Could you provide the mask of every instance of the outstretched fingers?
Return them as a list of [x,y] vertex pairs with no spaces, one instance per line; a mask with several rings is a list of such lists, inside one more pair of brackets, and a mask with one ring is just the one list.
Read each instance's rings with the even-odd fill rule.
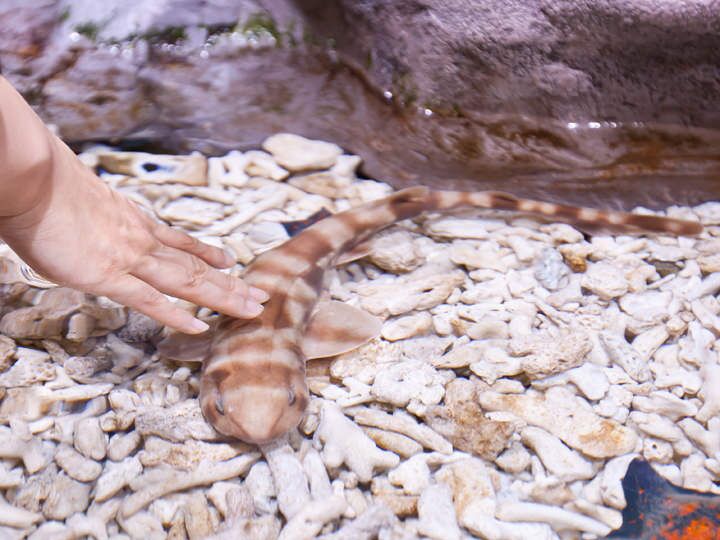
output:
[[135,276],[124,274],[108,282],[99,290],[93,292],[104,295],[119,303],[137,310],[165,325],[182,332],[190,334],[202,333],[208,329],[208,325],[174,304],[156,289]]
[[153,232],[156,238],[165,245],[198,257],[207,263],[217,268],[227,268],[233,266],[235,262],[234,258],[227,252],[217,247],[207,244],[184,232],[161,223],[157,223]]
[[199,258],[186,252],[166,246],[162,246],[146,257],[130,273],[164,293],[185,299],[197,304],[208,307],[231,316],[242,318],[250,318],[258,316],[264,310],[260,304],[268,299],[268,295],[259,289],[249,286],[240,279],[216,270]]

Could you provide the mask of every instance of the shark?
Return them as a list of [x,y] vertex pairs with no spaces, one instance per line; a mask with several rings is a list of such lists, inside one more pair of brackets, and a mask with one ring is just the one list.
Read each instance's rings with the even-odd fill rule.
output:
[[270,297],[263,312],[255,319],[243,320],[221,315],[203,338],[175,334],[158,344],[159,353],[169,358],[202,359],[199,399],[204,418],[221,434],[250,443],[265,444],[288,432],[300,423],[310,399],[305,377],[306,360],[333,356],[353,349],[379,335],[382,322],[370,314],[342,302],[322,300],[324,277],[327,270],[354,252],[362,254],[362,247],[373,235],[392,224],[430,212],[444,212],[464,208],[481,208],[535,214],[589,228],[628,232],[653,232],[677,235],[696,235],[703,227],[696,222],[657,216],[571,206],[520,198],[500,191],[461,192],[457,191],[436,191],[417,185],[400,191],[385,198],[368,202],[312,223],[281,245],[261,254],[247,266],[242,277],[246,283],[266,291]]

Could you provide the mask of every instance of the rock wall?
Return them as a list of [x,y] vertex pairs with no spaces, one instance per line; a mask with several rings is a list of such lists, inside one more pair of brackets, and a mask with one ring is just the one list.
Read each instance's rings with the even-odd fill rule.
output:
[[306,2],[308,19],[318,33],[329,27],[341,51],[365,65],[375,85],[393,90],[403,102],[445,110],[454,109],[528,114],[568,120],[664,121],[716,127],[720,125],[720,3],[703,1],[661,2],[650,0],[406,0],[401,2],[338,0],[334,2]]
[[[650,174],[670,178],[655,193],[671,190],[677,178],[690,170],[704,175],[681,202],[698,202],[720,178],[720,165],[706,157],[720,155],[720,136],[706,129],[720,127],[720,8],[718,3],[696,0],[679,3],[646,0],[548,1],[401,0],[396,2],[332,0],[112,0],[100,3],[89,0],[6,0],[0,3],[0,69],[66,140],[140,141],[175,151],[199,150],[209,153],[255,146],[270,133],[284,130],[335,141],[366,158],[364,173],[390,180],[396,185],[420,182],[447,185],[447,179],[466,180],[479,187],[502,187],[531,195],[551,191],[550,197],[586,203],[593,193],[617,193],[618,181],[629,203],[657,204],[645,187],[627,178]],[[697,126],[700,130],[678,129],[677,125]]]

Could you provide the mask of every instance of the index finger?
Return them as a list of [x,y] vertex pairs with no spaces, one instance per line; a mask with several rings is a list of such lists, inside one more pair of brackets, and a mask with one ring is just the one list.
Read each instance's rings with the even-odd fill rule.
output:
[[236,261],[227,251],[205,243],[186,233],[163,224],[158,223],[154,231],[155,237],[167,246],[189,253],[198,257],[207,263],[217,268],[227,268],[233,266]]
[[165,325],[184,333],[193,334],[201,333],[209,329],[208,325],[174,304],[156,289],[138,278],[128,274],[124,274],[106,283],[92,293],[106,296],[119,303],[135,309]]

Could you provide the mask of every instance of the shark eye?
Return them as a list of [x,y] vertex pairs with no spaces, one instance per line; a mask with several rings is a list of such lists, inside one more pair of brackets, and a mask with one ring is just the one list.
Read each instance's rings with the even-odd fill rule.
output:
[[222,401],[222,396],[218,395],[215,400],[215,408],[218,413],[222,415],[225,415],[223,400]]
[[296,401],[296,397],[295,393],[293,389],[289,389],[288,392],[288,403],[291,407]]

